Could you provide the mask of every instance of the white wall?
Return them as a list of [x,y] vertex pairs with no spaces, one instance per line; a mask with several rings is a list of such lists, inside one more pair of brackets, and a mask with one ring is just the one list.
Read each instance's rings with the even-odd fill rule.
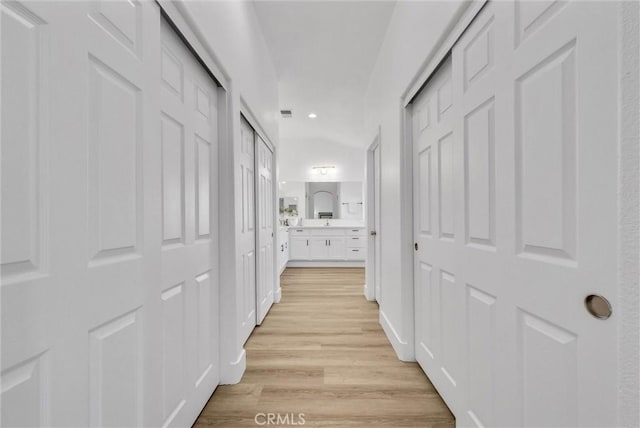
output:
[[[237,155],[240,151],[240,112],[244,114],[255,129],[278,149],[278,95],[277,74],[260,27],[253,2],[227,0],[219,1],[187,1],[181,0],[178,7],[188,24],[198,36],[224,77],[226,83],[227,99],[224,107],[228,116],[221,122],[226,128],[220,144],[220,194],[221,198],[220,239],[223,244],[220,253],[221,349],[221,383],[235,383],[239,381],[246,366],[246,355],[240,335],[240,310],[242,303],[239,284],[242,270],[238,243],[240,234],[241,188],[240,170]],[[276,302],[280,294],[276,291]]]
[[[312,140],[294,141],[282,140],[279,155],[279,179],[283,181],[297,181],[301,182],[316,181],[363,181],[364,175],[365,153],[364,149],[330,141]],[[331,165],[337,166],[334,171],[329,171],[327,175],[321,175],[312,171],[312,166]]]
[[[190,1],[180,0],[214,53],[216,59],[230,79],[232,86],[232,98],[242,97],[253,113],[272,143],[277,144],[278,138],[278,119],[279,115],[278,98],[277,73],[261,30],[253,3],[246,1],[223,0],[219,1]],[[240,109],[236,98],[236,107]]]
[[375,66],[371,76],[365,99],[365,125],[369,140],[373,141],[380,125],[381,175],[381,229],[378,234],[381,241],[381,285],[380,308],[381,322],[399,357],[405,360],[413,360],[413,318],[412,303],[413,299],[411,278],[407,278],[402,268],[404,262],[412,264],[411,250],[401,246],[401,178],[403,172],[401,150],[402,138],[401,113],[401,98],[436,46],[451,22],[463,6],[463,2],[456,0],[444,2],[398,2],[395,9]]
[[362,182],[341,182],[339,189],[339,218],[353,220],[363,220],[364,207],[363,184]]

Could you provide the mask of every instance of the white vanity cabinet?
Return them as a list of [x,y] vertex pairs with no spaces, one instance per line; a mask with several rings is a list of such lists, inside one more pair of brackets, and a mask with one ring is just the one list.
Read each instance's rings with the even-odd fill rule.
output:
[[367,239],[366,234],[364,228],[352,228],[346,230],[346,260],[366,260]]
[[284,227],[280,226],[278,233],[278,265],[280,273],[286,268],[287,263],[290,258],[290,249],[289,234],[288,227]]
[[346,257],[346,239],[343,237],[330,237],[328,240],[328,259],[333,260],[344,260]]
[[300,228],[290,228],[289,231],[290,259],[293,260],[308,260],[310,255],[309,236],[309,230]]
[[290,228],[289,232],[290,250],[290,258],[293,262],[295,260],[308,261],[363,261],[366,257],[366,248],[364,241],[364,228],[351,228],[324,226],[326,227],[308,228]]
[[309,260],[344,260],[346,256],[346,241],[344,237],[334,236],[312,237],[309,240]]

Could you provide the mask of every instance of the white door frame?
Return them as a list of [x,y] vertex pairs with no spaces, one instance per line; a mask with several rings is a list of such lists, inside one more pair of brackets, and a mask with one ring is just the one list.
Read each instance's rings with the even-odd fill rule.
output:
[[[640,198],[640,174],[638,170],[640,155],[640,145],[637,132],[640,122],[638,102],[640,41],[637,30],[640,19],[640,6],[636,3],[621,2],[619,7],[620,45],[625,54],[619,54],[621,61],[619,76],[621,98],[619,102],[620,138],[614,143],[619,153],[618,246],[621,262],[618,268],[618,301],[613,304],[618,306],[620,334],[618,340],[619,361],[624,362],[618,374],[619,389],[618,398],[618,425],[637,426],[640,422],[640,361],[637,356],[637,348],[640,341],[640,299],[638,295],[638,274],[640,270],[639,234],[640,214],[636,201]],[[462,7],[444,32],[446,36],[441,39],[404,91],[399,104],[399,112],[401,119],[401,140],[400,155],[402,164],[401,181],[401,244],[403,259],[410,261],[401,265],[402,278],[401,289],[404,314],[410,313],[409,333],[415,343],[415,312],[413,306],[414,290],[413,235],[413,171],[412,100],[421,90],[449,53],[455,44],[489,0],[477,0]],[[408,353],[415,361],[415,352],[412,345]],[[409,295],[411,304],[405,304]]]
[[[375,246],[376,239],[380,239],[380,230],[376,230],[375,204],[380,203],[375,196],[376,192],[375,183],[375,175],[381,173],[375,170],[375,149],[381,150],[380,141],[381,130],[379,125],[377,133],[371,145],[367,148],[366,157],[365,175],[366,189],[366,231],[368,237],[367,242],[367,257],[365,263],[365,278],[364,293],[367,300],[372,301],[380,300],[380,296],[376,296],[376,284],[379,284],[380,279],[376,274],[378,271],[375,261],[376,257]],[[372,236],[371,232],[375,230],[377,235]],[[379,196],[380,194],[380,189],[376,189]]]

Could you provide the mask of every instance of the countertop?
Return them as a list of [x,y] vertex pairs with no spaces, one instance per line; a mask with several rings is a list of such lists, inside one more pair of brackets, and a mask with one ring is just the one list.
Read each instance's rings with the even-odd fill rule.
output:
[[305,225],[301,226],[299,225],[297,226],[282,226],[282,227],[290,229],[364,229],[365,227],[364,225],[360,225],[342,226],[344,225],[337,226],[329,225],[331,226],[313,225],[309,226]]

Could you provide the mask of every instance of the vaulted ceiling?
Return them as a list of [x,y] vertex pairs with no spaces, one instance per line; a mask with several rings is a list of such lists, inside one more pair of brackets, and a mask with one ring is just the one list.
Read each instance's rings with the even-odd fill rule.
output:
[[[260,24],[278,73],[280,108],[293,110],[293,118],[280,120],[280,142],[286,144],[298,142],[331,142],[357,147],[365,147],[367,136],[363,135],[363,102],[367,85],[395,5],[395,1],[256,1],[255,5]],[[318,117],[312,120],[307,116],[314,112]]]

